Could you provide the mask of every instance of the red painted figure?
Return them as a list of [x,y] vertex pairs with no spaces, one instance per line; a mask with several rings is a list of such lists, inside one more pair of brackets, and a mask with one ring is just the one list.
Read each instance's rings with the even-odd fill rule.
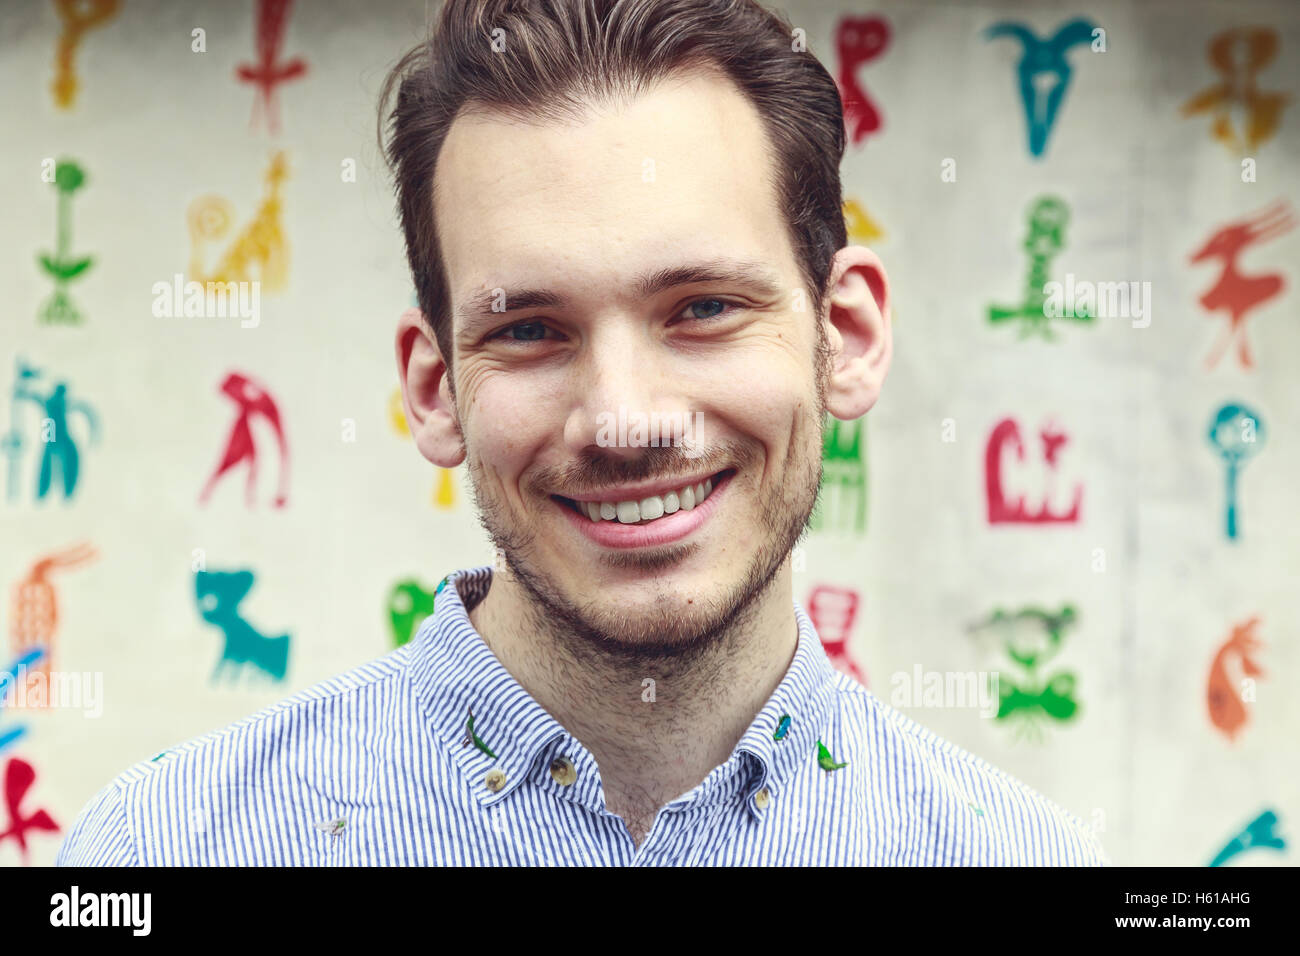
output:
[[1296,221],[1285,201],[1280,200],[1258,214],[1219,229],[1201,248],[1191,255],[1189,262],[1196,263],[1212,259],[1220,262],[1221,270],[1216,282],[1199,300],[1209,312],[1225,311],[1231,323],[1207,359],[1206,366],[1212,370],[1235,336],[1238,343],[1238,356],[1242,367],[1252,368],[1253,364],[1245,331],[1245,321],[1247,314],[1278,295],[1286,285],[1280,272],[1245,276],[1238,270],[1238,258],[1246,248],[1258,242],[1274,238],[1294,228]]
[[301,57],[294,57],[282,63],[277,62],[284,36],[284,31],[292,0],[259,0],[258,6],[256,43],[258,59],[254,65],[242,64],[237,67],[236,74],[240,80],[254,85],[260,89],[260,99],[255,101],[253,119],[255,124],[260,106],[270,132],[278,133],[279,123],[274,94],[275,87],[288,80],[296,78],[306,73],[307,64]]
[[61,829],[43,808],[29,815],[23,815],[22,803],[36,776],[34,768],[24,760],[14,757],[9,760],[5,770],[4,795],[9,825],[0,835],[0,844],[11,838],[17,842],[21,851],[24,865],[28,862],[29,850],[25,834],[30,830],[57,832]]
[[257,467],[257,450],[252,437],[249,419],[256,414],[263,415],[276,433],[280,455],[279,482],[274,507],[283,507],[287,501],[288,454],[286,441],[277,406],[265,389],[241,373],[231,372],[223,382],[220,390],[234,400],[240,412],[232,427],[222,459],[206,484],[200,496],[200,503],[206,503],[217,481],[229,470],[247,459],[249,466],[246,487],[246,504],[252,508],[255,491]]
[[835,39],[839,67],[836,79],[842,101],[846,130],[853,144],[857,145],[867,136],[878,131],[882,126],[881,113],[856,78],[858,68],[882,55],[889,43],[890,31],[887,21],[878,16],[860,17],[845,17],[836,26]]

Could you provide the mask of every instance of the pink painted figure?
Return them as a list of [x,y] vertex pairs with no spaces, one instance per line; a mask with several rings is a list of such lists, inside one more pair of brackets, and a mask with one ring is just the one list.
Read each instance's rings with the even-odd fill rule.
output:
[[883,124],[881,115],[875,104],[857,80],[857,68],[881,56],[888,46],[890,35],[889,25],[881,16],[844,17],[836,27],[835,40],[839,68],[836,79],[842,102],[846,129],[853,145],[857,145],[869,135],[880,130]]
[[216,483],[227,471],[246,460],[249,466],[246,484],[246,505],[253,508],[256,484],[257,464],[257,452],[250,426],[250,419],[255,415],[263,415],[276,433],[280,456],[279,482],[274,504],[278,509],[286,504],[289,460],[286,441],[277,405],[265,389],[250,378],[238,372],[232,372],[224,380],[220,390],[234,401],[238,409],[238,416],[231,429],[221,461],[208,480],[200,496],[200,503],[206,504]]
[[848,653],[848,642],[856,616],[859,603],[859,594],[851,589],[826,585],[818,585],[810,592],[807,602],[809,616],[822,640],[823,645],[833,665],[842,672],[855,679],[864,686],[868,684],[866,675]]
[[1280,294],[1286,284],[1281,273],[1264,273],[1245,275],[1238,269],[1238,260],[1242,252],[1253,244],[1275,238],[1295,228],[1296,220],[1285,200],[1280,200],[1261,212],[1217,230],[1203,246],[1190,256],[1191,264],[1215,259],[1220,265],[1220,273],[1215,283],[1200,299],[1202,306],[1211,313],[1221,311],[1227,313],[1230,324],[1207,359],[1206,368],[1212,369],[1227,349],[1233,338],[1237,339],[1239,361],[1243,367],[1250,369],[1254,366],[1245,332],[1245,321],[1249,313]]
[[9,825],[0,833],[0,843],[12,839],[19,845],[24,865],[28,862],[29,852],[26,835],[29,830],[40,830],[57,833],[60,828],[46,810],[40,809],[25,815],[22,809],[25,796],[37,777],[33,766],[20,758],[14,757],[9,759],[5,769],[4,790],[4,800]]
[[1050,511],[1050,501],[1054,493],[1054,480],[1061,448],[1068,442],[1068,436],[1054,425],[1046,424],[1040,430],[1039,436],[1043,445],[1043,458],[1049,469],[1049,483],[1041,507],[1035,512],[1030,511],[1022,494],[1013,502],[1008,501],[1003,488],[1002,459],[1004,447],[1010,446],[1017,460],[1023,462],[1026,454],[1017,423],[1012,417],[999,422],[992,431],[986,447],[985,462],[985,483],[989,523],[1073,523],[1078,522],[1083,490],[1082,485],[1076,486],[1072,507],[1068,512],[1058,514]]

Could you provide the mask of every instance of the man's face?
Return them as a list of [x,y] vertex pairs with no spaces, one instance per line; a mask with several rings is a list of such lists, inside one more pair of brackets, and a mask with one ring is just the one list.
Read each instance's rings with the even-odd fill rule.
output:
[[[676,76],[622,108],[600,108],[580,125],[523,125],[496,114],[459,116],[445,141],[436,173],[435,210],[452,298],[456,408],[482,523],[537,607],[569,630],[610,650],[656,657],[696,649],[764,591],[805,527],[820,485],[822,404],[815,365],[818,328],[775,200],[774,173],[758,114],[739,91],[720,78]],[[637,421],[659,428],[660,447],[635,446]],[[744,274],[707,280],[668,272],[704,268]],[[691,508],[684,487],[708,481],[713,489]],[[594,521],[584,506],[601,501],[619,517]]]

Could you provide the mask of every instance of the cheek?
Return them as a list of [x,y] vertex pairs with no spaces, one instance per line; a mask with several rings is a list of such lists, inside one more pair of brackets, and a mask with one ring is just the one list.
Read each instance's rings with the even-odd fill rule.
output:
[[469,442],[484,465],[493,468],[505,482],[519,474],[547,443],[554,441],[559,433],[559,425],[550,403],[538,398],[537,390],[524,388],[516,381],[507,382],[507,376],[484,376],[475,381],[476,389],[470,397],[465,423]]

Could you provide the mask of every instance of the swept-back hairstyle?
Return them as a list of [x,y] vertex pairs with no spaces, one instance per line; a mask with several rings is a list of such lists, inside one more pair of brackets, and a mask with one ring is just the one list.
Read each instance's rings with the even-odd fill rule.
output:
[[380,99],[380,139],[394,176],[407,252],[420,308],[429,321],[450,373],[452,358],[451,302],[434,214],[433,183],[438,154],[454,119],[463,109],[487,110],[530,122],[578,120],[592,104],[631,98],[655,82],[681,70],[712,69],[728,76],[759,112],[773,156],[776,196],[815,316],[820,316],[834,252],[847,244],[838,168],[846,145],[841,102],[835,83],[786,18],[750,0],[445,0],[427,38],[405,55],[388,75]]

